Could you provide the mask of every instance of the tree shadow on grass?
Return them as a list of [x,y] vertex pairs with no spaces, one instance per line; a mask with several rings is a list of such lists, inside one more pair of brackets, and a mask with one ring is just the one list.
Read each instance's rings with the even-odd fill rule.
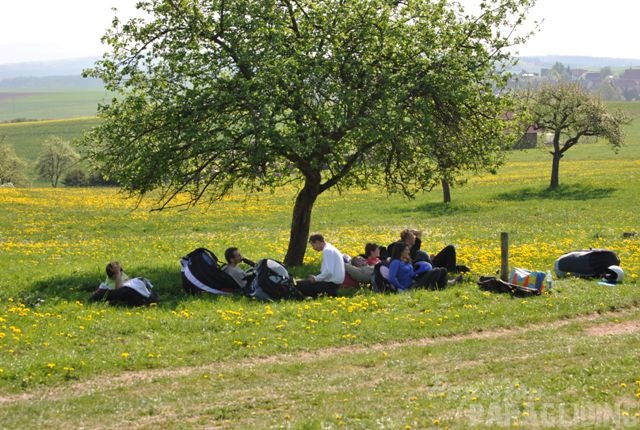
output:
[[[481,207],[477,206],[473,207],[465,204],[455,203],[432,202],[430,203],[425,203],[417,206],[410,212],[418,212],[427,214],[433,217],[443,217],[463,214],[468,213],[474,213],[479,211]],[[407,207],[397,207],[393,212],[400,213],[407,213]]]
[[[57,276],[34,283],[31,287],[24,290],[19,294],[19,299],[28,306],[35,306],[44,303],[63,301],[88,303],[89,298],[105,278],[96,272],[87,273],[82,272],[63,276]],[[158,306],[173,309],[186,300],[192,300],[194,296],[189,295],[183,290],[180,270],[176,268],[150,268],[140,267],[128,275],[133,276],[143,276],[151,281],[160,300]],[[204,300],[215,300],[219,297],[211,294],[201,294],[198,298]]]
[[612,196],[617,189],[612,187],[601,187],[579,184],[568,184],[566,185],[561,185],[554,189],[548,188],[541,189],[537,188],[529,187],[514,191],[503,193],[496,195],[495,199],[505,201],[522,201],[543,199],[552,200],[581,200],[579,201],[600,199]]

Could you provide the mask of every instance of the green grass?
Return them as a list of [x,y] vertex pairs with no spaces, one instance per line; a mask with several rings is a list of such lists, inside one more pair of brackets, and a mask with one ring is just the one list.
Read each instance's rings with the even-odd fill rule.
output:
[[41,147],[48,136],[55,135],[60,137],[65,140],[72,141],[81,137],[83,132],[98,124],[99,120],[96,118],[86,118],[78,119],[57,120],[4,124],[0,124],[0,136],[5,136],[5,142],[13,146],[17,155],[29,163],[33,163],[37,158]]
[[6,427],[24,427],[24,416],[34,416],[33,424],[51,427],[148,428],[356,428],[509,428],[515,426],[527,428],[636,428],[639,422],[637,394],[640,390],[635,351],[639,338],[629,328],[637,327],[638,310],[618,315],[616,320],[606,316],[555,323],[529,324],[521,328],[450,338],[423,339],[363,347],[349,346],[313,353],[301,352],[273,355],[268,358],[229,360],[166,371],[148,370],[118,377],[101,378],[88,383],[73,381],[41,393],[10,397],[5,401]]
[[13,123],[0,123],[0,140],[4,139],[4,143],[11,145],[15,149],[16,155],[26,162],[28,166],[26,174],[32,183],[39,185],[46,185],[46,182],[39,181],[35,172],[34,166],[42,146],[48,137],[52,135],[58,136],[66,141],[73,142],[81,137],[83,132],[98,124],[99,120],[94,117],[84,118],[64,119],[44,121]]
[[[367,240],[389,244],[404,227],[424,229],[426,250],[434,251],[448,243],[457,245],[460,261],[473,268],[465,283],[443,291],[416,291],[401,295],[379,295],[366,291],[347,291],[339,298],[265,304],[242,298],[187,297],[181,291],[178,259],[197,246],[207,246],[221,257],[226,246],[237,245],[248,258],[284,257],[294,189],[249,196],[239,193],[221,202],[187,211],[149,212],[149,201],[136,210],[134,202],[109,189],[0,189],[0,341],[0,428],[125,428],[274,428],[486,428],[521,427],[636,428],[640,425],[640,373],[637,369],[640,305],[637,279],[640,272],[640,235],[624,238],[622,233],[638,231],[640,141],[637,123],[628,127],[629,143],[616,155],[602,141],[573,148],[561,162],[560,190],[547,191],[551,157],[542,149],[514,152],[498,174],[471,179],[466,187],[454,189],[452,205],[442,205],[439,189],[410,201],[374,190],[321,195],[313,213],[312,230],[321,232],[344,252],[357,254]],[[594,280],[560,279],[550,294],[524,299],[479,291],[474,280],[499,269],[499,232],[509,231],[511,265],[545,271],[562,252],[594,246],[617,250],[627,281],[616,288],[600,287]],[[88,304],[86,299],[104,277],[104,265],[116,257],[130,274],[150,277],[162,300],[158,307],[127,309]],[[310,250],[303,267],[292,270],[298,277],[318,270],[319,255]]]
[[0,123],[20,119],[40,120],[61,119],[67,119],[81,117],[95,116],[97,112],[97,106],[99,102],[106,102],[105,91],[86,90],[84,91],[54,91],[32,92],[0,92]]

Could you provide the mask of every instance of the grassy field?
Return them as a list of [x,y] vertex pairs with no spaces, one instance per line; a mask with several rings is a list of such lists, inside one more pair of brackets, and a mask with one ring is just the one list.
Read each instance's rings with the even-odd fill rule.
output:
[[56,135],[67,141],[72,141],[79,138],[83,132],[98,124],[98,119],[94,117],[89,117],[85,118],[63,119],[32,122],[10,123],[0,124],[0,136],[5,136],[5,142],[13,146],[18,156],[29,163],[35,162],[43,142],[51,135]]
[[[499,173],[471,179],[465,187],[453,190],[453,204],[443,206],[438,189],[409,201],[377,190],[322,194],[314,210],[312,230],[321,232],[345,253],[358,254],[366,241],[389,244],[406,226],[425,230],[425,248],[432,252],[451,242],[457,246],[460,261],[473,269],[463,283],[443,291],[417,291],[395,296],[348,290],[341,297],[267,304],[242,298],[187,297],[181,290],[178,259],[196,247],[207,246],[221,257],[226,246],[237,245],[248,258],[284,258],[294,188],[247,197],[239,192],[223,201],[188,211],[151,212],[152,201],[135,202],[112,189],[0,189],[0,368],[0,428],[401,428],[640,428],[640,372],[637,365],[640,338],[638,278],[640,271],[640,233],[639,221],[640,122],[627,127],[628,144],[615,154],[601,141],[570,149],[560,165],[560,190],[547,191],[551,159],[545,148],[513,152]],[[595,280],[557,279],[555,288],[542,296],[524,299],[480,291],[474,281],[499,269],[500,231],[509,232],[511,266],[546,271],[564,251],[602,246],[617,251],[626,274],[625,284],[613,288],[600,286]],[[151,278],[162,301],[157,306],[141,309],[122,309],[87,303],[87,298],[104,277],[104,266],[110,259],[120,259],[129,275]],[[26,158],[38,151],[27,143],[34,132],[73,136],[95,119],[0,125],[0,133],[12,137]],[[318,270],[320,256],[309,249],[304,267],[292,269],[297,277]],[[632,115],[640,114],[640,104],[622,104]]]
[[0,91],[0,123],[20,119],[40,120],[65,119],[95,116],[97,111],[97,103],[105,101],[105,91],[86,90],[84,91],[54,91],[32,92],[14,92]]
[[[391,243],[403,227],[423,228],[426,248],[432,252],[449,243],[457,245],[460,260],[473,270],[462,284],[443,291],[416,291],[401,295],[380,295],[365,291],[345,291],[343,297],[267,304],[240,298],[187,297],[181,291],[178,259],[197,246],[207,246],[220,256],[227,246],[238,245],[249,258],[284,257],[294,189],[253,196],[237,194],[221,202],[187,211],[150,212],[151,201],[140,205],[110,189],[0,189],[0,308],[0,428],[396,428],[488,428],[521,427],[632,428],[640,427],[640,372],[636,369],[640,342],[638,275],[640,271],[640,236],[623,237],[624,232],[638,232],[640,141],[636,124],[628,128],[629,144],[616,155],[600,142],[573,148],[561,162],[561,189],[547,192],[551,158],[544,149],[514,152],[498,174],[471,179],[466,187],[454,190],[452,204],[444,206],[437,190],[409,201],[374,190],[321,195],[315,209],[312,227],[345,252],[356,255],[367,241]],[[602,246],[617,251],[627,276],[624,284],[614,288],[600,286],[594,280],[562,279],[544,296],[524,299],[479,291],[475,283],[478,276],[494,273],[499,267],[499,232],[510,232],[512,266],[546,271],[563,251]],[[119,258],[130,275],[144,275],[153,280],[162,302],[146,309],[115,309],[85,301],[103,277],[105,262]],[[319,255],[310,250],[303,266],[292,271],[299,277],[318,269]]]
[[41,186],[47,186],[49,182],[40,180],[35,172],[34,166],[41,148],[43,144],[49,136],[57,136],[66,141],[72,142],[81,137],[83,132],[98,124],[98,119],[94,117],[86,118],[62,119],[44,121],[11,123],[0,123],[0,140],[4,139],[4,142],[14,147],[17,156],[27,163],[27,170],[25,174],[28,179],[29,183],[22,185]]

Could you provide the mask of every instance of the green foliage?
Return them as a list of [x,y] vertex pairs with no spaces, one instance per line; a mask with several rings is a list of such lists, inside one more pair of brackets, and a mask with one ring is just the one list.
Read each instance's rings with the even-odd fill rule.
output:
[[10,183],[18,186],[23,185],[26,180],[25,171],[27,166],[25,162],[17,156],[13,148],[6,143],[5,142],[5,135],[0,135],[0,185]]
[[66,186],[76,187],[80,187],[89,185],[89,181],[86,173],[83,169],[79,168],[75,168],[69,170],[65,175],[62,183]]
[[[512,60],[506,48],[524,39],[511,37],[513,29],[521,23],[532,0],[494,0],[483,2],[479,16],[468,16],[448,2],[415,1],[408,3],[379,0],[258,2],[246,0],[234,2],[214,1],[169,2],[154,0],[138,3],[147,18],[121,24],[117,18],[104,39],[112,49],[87,75],[100,78],[119,97],[98,109],[102,123],[87,137],[87,150],[99,169],[130,192],[143,195],[160,188],[159,207],[175,204],[192,205],[204,196],[215,201],[238,187],[252,191],[278,187],[294,181],[301,187],[293,209],[290,246],[285,262],[301,264],[314,204],[319,195],[334,187],[382,185],[390,192],[401,192],[411,196],[461,172],[493,168],[501,161],[495,154],[503,147],[505,123],[499,118],[508,102],[495,93],[507,83],[502,71]],[[189,200],[173,200],[187,192]]]
[[608,101],[623,100],[622,94],[619,88],[613,84],[612,80],[604,80],[600,85],[597,91],[598,96],[604,101]]
[[36,163],[37,172],[42,179],[49,181],[52,187],[57,187],[58,183],[66,171],[80,160],[80,156],[72,147],[69,142],[63,140],[57,136],[49,136],[45,141]]

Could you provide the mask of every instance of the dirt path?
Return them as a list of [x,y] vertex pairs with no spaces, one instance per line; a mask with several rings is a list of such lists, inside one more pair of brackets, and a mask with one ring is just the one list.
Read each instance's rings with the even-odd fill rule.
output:
[[162,377],[181,377],[196,373],[212,372],[218,373],[245,368],[249,369],[266,364],[272,364],[280,362],[289,362],[306,363],[341,355],[348,355],[376,351],[389,351],[404,347],[425,346],[475,339],[482,339],[515,336],[532,331],[554,329],[574,323],[585,323],[584,333],[591,336],[612,336],[640,332],[640,320],[628,320],[617,323],[609,321],[596,322],[600,319],[608,319],[614,316],[621,318],[637,313],[639,309],[635,308],[619,312],[597,313],[559,320],[545,325],[531,325],[512,328],[481,331],[447,337],[426,338],[369,345],[361,345],[327,348],[309,352],[304,351],[259,358],[248,358],[240,361],[179,368],[145,370],[128,372],[117,375],[102,375],[88,380],[56,387],[47,388],[15,395],[0,396],[0,404],[5,404],[37,400],[49,400],[86,395],[96,392],[125,387]]

